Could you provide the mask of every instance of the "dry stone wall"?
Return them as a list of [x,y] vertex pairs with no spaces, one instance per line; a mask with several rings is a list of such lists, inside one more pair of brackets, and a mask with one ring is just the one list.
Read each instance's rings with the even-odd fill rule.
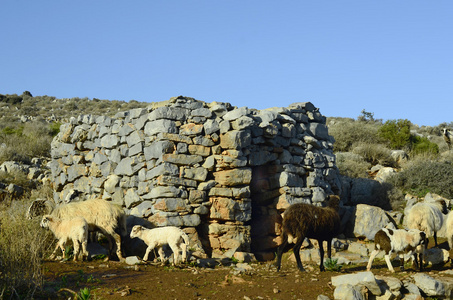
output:
[[260,259],[271,258],[279,242],[281,212],[292,203],[301,202],[323,205],[327,195],[340,192],[340,180],[332,149],[334,140],[328,133],[324,117],[311,102],[293,103],[287,108],[272,108],[260,110],[232,106],[228,103],[208,103],[181,96],[163,102],[151,103],[149,107],[119,112],[112,118],[104,116],[82,115],[61,126],[60,132],[52,142],[52,157],[51,168],[54,185],[54,201],[58,203],[71,201],[74,190],[78,191],[80,199],[98,196],[122,205],[129,214],[146,219],[156,226],[172,225],[184,228],[191,236],[196,245],[212,257],[231,256],[237,251],[252,252]]

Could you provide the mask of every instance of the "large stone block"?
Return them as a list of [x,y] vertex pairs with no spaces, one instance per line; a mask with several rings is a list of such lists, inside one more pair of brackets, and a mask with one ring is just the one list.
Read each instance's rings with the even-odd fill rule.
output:
[[190,166],[194,165],[203,161],[203,157],[198,155],[194,155],[176,154],[164,154],[162,157],[162,161],[172,163],[178,165],[183,165]]
[[242,131],[233,130],[220,135],[220,146],[224,149],[238,149],[245,148],[251,145],[252,140],[250,131],[246,130]]
[[157,159],[161,158],[163,154],[167,153],[171,153],[175,151],[176,147],[175,143],[171,142],[173,141],[159,140],[161,141],[156,141],[151,144],[151,145],[144,148],[144,152],[145,158],[147,161],[153,159]]
[[183,168],[183,171],[181,172],[181,176],[185,178],[194,180],[199,181],[205,181],[207,177],[209,171],[202,167],[197,167],[199,168]]
[[229,186],[246,185],[250,184],[252,177],[252,172],[250,168],[245,168],[241,169],[237,169],[214,172],[214,176],[217,183],[223,186]]
[[159,107],[148,114],[148,119],[151,121],[162,119],[166,119],[183,121],[187,119],[185,118],[190,114],[190,110],[184,108],[168,107]]
[[189,123],[187,124],[183,124],[180,128],[179,133],[183,135],[191,136],[195,136],[201,134],[203,130],[203,125],[201,124]]
[[110,134],[101,138],[101,146],[105,148],[110,149],[115,147],[119,145],[119,137],[116,135]]
[[209,147],[204,146],[200,145],[189,145],[188,148],[189,153],[193,155],[199,155],[205,157],[209,156],[211,153],[211,148]]
[[190,213],[190,208],[187,204],[185,200],[177,198],[164,198],[160,199],[156,199],[156,201],[154,205],[154,209],[161,211],[171,212],[172,211],[189,211]]
[[144,131],[145,135],[151,136],[160,133],[171,133],[175,134],[178,133],[178,129],[175,122],[171,120],[161,119],[160,120],[150,121],[145,125]]
[[248,222],[251,218],[251,202],[249,199],[239,200],[233,200],[229,198],[224,198],[219,197],[215,198],[210,198],[210,202],[212,203],[211,208],[210,218],[214,219],[225,220],[233,220],[243,222]]

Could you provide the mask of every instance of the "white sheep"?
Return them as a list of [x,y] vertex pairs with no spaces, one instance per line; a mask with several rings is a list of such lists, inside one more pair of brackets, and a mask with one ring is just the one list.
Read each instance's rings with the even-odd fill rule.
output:
[[111,257],[114,250],[121,261],[125,260],[122,255],[121,236],[126,236],[127,234],[126,222],[127,216],[121,206],[105,200],[97,198],[79,202],[74,202],[57,206],[51,213],[51,215],[61,219],[68,219],[80,216],[84,217],[88,224],[90,232],[99,231],[105,235],[109,243],[109,257]]
[[75,216],[84,216],[88,223],[90,232],[100,231],[106,236],[109,243],[109,258],[115,250],[119,260],[124,260],[122,255],[121,236],[127,236],[126,222],[127,216],[121,206],[99,198],[78,202],[73,202],[56,206],[52,201],[41,199],[33,201],[28,210],[26,216],[28,220],[39,215],[46,214],[51,214],[63,219],[67,218],[71,218]]
[[446,225],[446,233],[449,246],[450,250],[452,250],[453,248],[453,211],[450,211],[445,222],[446,222],[445,227]]
[[444,218],[443,214],[447,214],[448,212],[446,202],[443,200],[438,200],[431,202],[420,202],[414,205],[409,211],[407,217],[407,227],[410,229],[418,229],[425,232],[429,237],[433,235],[436,248],[438,246],[437,239],[437,233],[442,227]]
[[60,248],[63,254],[63,259],[65,255],[65,244],[70,240],[72,240],[74,249],[74,261],[76,261],[79,255],[81,245],[82,249],[82,260],[88,257],[87,247],[88,239],[88,224],[83,217],[77,217],[70,219],[59,219],[50,215],[44,215],[41,222],[41,227],[50,229],[58,240],[57,244],[53,252],[50,257],[51,260],[55,258],[56,251]]
[[[391,263],[390,258],[392,254],[398,254],[401,260],[401,269],[404,270],[404,255],[411,256],[413,264],[416,268],[419,263],[421,272],[423,269],[423,255],[427,240],[425,232],[415,229],[406,230],[404,229],[395,229],[383,228],[376,233],[374,238],[375,246],[375,250],[373,250],[370,256],[367,267],[367,271],[370,271],[374,259],[380,251],[385,251],[385,260],[390,271],[393,273],[395,272]],[[416,253],[420,256],[417,258]]]
[[172,226],[164,227],[160,227],[152,229],[148,229],[140,225],[135,225],[132,229],[130,236],[132,239],[137,237],[143,240],[147,244],[147,248],[144,256],[142,261],[147,261],[149,254],[151,250],[157,247],[160,258],[162,263],[164,263],[165,259],[162,246],[169,245],[172,250],[174,254],[173,265],[177,264],[179,260],[179,254],[182,250],[182,261],[186,263],[187,252],[187,248],[189,244],[189,238],[187,234],[179,228]]

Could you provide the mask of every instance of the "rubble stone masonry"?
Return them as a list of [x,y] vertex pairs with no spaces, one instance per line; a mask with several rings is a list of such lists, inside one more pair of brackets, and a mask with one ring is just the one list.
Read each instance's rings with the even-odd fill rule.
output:
[[112,118],[104,116],[82,115],[61,126],[60,132],[52,142],[52,158],[51,167],[54,186],[54,201],[58,203],[69,201],[69,194],[76,189],[86,198],[100,197],[122,205],[129,214],[146,219],[156,226],[172,225],[184,228],[197,240],[200,247],[209,255],[214,257],[231,256],[237,251],[254,253],[257,258],[265,259],[273,253],[279,242],[281,214],[290,204],[300,202],[323,205],[328,194],[339,193],[341,183],[333,152],[333,138],[329,136],[325,118],[311,102],[293,103],[287,108],[278,107],[260,110],[232,106],[228,103],[208,103],[180,96],[167,101],[151,103],[149,107],[119,112]]

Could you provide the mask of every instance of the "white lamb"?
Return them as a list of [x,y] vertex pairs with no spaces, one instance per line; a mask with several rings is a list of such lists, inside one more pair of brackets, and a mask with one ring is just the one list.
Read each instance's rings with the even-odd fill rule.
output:
[[79,255],[80,245],[82,248],[82,261],[88,257],[87,247],[88,237],[88,224],[83,217],[77,217],[70,219],[59,219],[50,215],[44,215],[41,222],[41,227],[50,229],[58,240],[57,244],[52,254],[51,253],[50,259],[54,259],[57,249],[60,248],[63,254],[63,259],[65,255],[65,244],[70,240],[72,240],[74,249],[74,261],[76,261]]
[[[416,268],[419,262],[421,272],[423,269],[423,254],[427,242],[426,235],[424,232],[417,229],[403,230],[405,229],[393,229],[383,228],[377,232],[374,239],[375,245],[375,250],[372,251],[367,267],[367,271],[371,270],[372,263],[377,254],[381,251],[385,251],[385,260],[390,271],[393,273],[395,272],[391,263],[390,258],[392,254],[398,254],[401,260],[401,269],[404,270],[404,256],[411,256],[413,264]],[[417,258],[416,254],[420,256]]]
[[179,254],[182,250],[182,261],[186,263],[187,252],[187,248],[189,244],[189,236],[180,229],[176,227],[171,226],[165,227],[160,227],[152,229],[148,229],[140,225],[135,225],[132,229],[130,236],[132,239],[137,237],[143,240],[147,244],[147,248],[144,256],[142,261],[147,261],[149,254],[151,250],[157,247],[160,258],[162,263],[164,263],[165,259],[162,246],[169,245],[172,250],[174,254],[173,265],[177,264],[179,260]]
[[418,229],[425,232],[429,236],[434,236],[435,247],[439,246],[438,245],[437,240],[437,233],[442,227],[444,218],[443,214],[448,214],[446,203],[443,199],[431,202],[420,202],[416,204],[409,210],[407,218],[407,227],[411,229]]

